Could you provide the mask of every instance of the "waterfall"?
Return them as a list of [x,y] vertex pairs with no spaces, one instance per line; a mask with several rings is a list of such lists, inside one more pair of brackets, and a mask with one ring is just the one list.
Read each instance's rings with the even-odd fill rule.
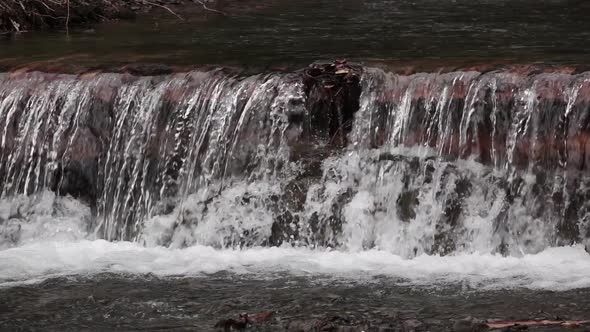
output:
[[[345,243],[362,248],[376,246],[407,255],[419,253],[448,253],[456,251],[488,251],[515,254],[537,252],[547,247],[584,241],[590,234],[590,212],[586,197],[588,185],[586,143],[588,132],[590,77],[586,72],[578,75],[550,73],[528,75],[506,72],[456,72],[441,74],[396,75],[378,70],[366,70],[362,83],[361,107],[356,115],[347,156],[336,158],[325,164],[324,187],[340,183],[339,195],[345,195],[350,203],[341,211],[356,223],[347,223]],[[331,202],[342,196],[329,194]]]
[[0,110],[2,117],[2,193],[5,198],[20,194],[33,194],[48,189],[82,198],[95,208],[95,232],[107,239],[132,239],[141,228],[141,223],[166,205],[168,199],[182,199],[198,189],[207,188],[215,196],[215,186],[230,186],[237,176],[254,181],[274,178],[288,160],[287,138],[289,133],[288,112],[292,110],[287,104],[302,97],[297,83],[289,84],[289,77],[271,74],[240,78],[228,76],[218,72],[202,73],[198,72],[163,78],[140,78],[111,74],[87,77],[59,76],[54,77],[36,73],[2,82]]
[[[148,246],[159,245],[175,247],[206,245],[220,248],[282,245],[339,248],[355,251],[377,248],[407,257],[477,251],[513,255],[535,253],[549,247],[586,241],[590,236],[590,217],[587,139],[590,128],[590,73],[502,70],[488,72],[464,71],[403,75],[365,67],[357,79],[336,84],[309,70],[248,76],[218,70],[149,77],[103,73],[69,75],[37,73],[12,73],[0,75],[0,218],[0,246],[11,246],[27,240],[26,227],[42,214],[81,220],[83,237],[136,241]],[[51,222],[43,221],[44,229],[51,228]]]

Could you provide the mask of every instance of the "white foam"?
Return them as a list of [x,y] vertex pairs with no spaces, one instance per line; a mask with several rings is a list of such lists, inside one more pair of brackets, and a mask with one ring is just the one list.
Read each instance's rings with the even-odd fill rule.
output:
[[70,197],[60,197],[49,191],[45,190],[36,195],[27,196],[21,195],[0,200],[0,249],[40,241],[74,241],[82,239],[88,239],[89,235],[87,230],[91,214],[90,208],[81,202]]
[[254,274],[265,277],[272,277],[274,273],[313,276],[323,275],[356,280],[370,280],[374,277],[389,277],[402,283],[416,285],[460,284],[481,289],[518,288],[553,290],[563,290],[590,287],[590,257],[581,246],[550,248],[537,254],[518,257],[504,257],[496,255],[472,253],[444,257],[423,255],[410,260],[388,252],[374,250],[355,252],[316,250],[297,248],[255,248],[244,250],[221,250],[199,245],[183,249],[172,249],[160,247],[147,248],[132,242],[109,242],[102,240],[83,240],[76,242],[38,242],[0,251],[0,285],[5,287],[17,284],[34,282],[56,276],[85,275],[105,272],[139,274],[151,273],[161,277],[172,276],[196,276],[225,271],[238,274]]

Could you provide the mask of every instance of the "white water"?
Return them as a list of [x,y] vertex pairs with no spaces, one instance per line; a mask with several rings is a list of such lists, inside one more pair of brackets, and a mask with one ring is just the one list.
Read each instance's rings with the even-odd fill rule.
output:
[[[0,201],[0,217],[7,221],[0,225],[0,234],[11,234],[9,227],[21,227],[18,239],[0,238],[0,287],[9,287],[21,284],[35,283],[52,277],[81,275],[86,276],[107,272],[139,275],[151,273],[161,277],[200,276],[221,271],[264,278],[287,274],[370,282],[375,277],[384,277],[405,285],[432,286],[454,284],[481,289],[526,288],[536,290],[565,290],[590,287],[590,257],[582,245],[570,247],[551,247],[531,253],[524,250],[509,257],[493,254],[488,220],[471,216],[465,221],[477,238],[472,240],[471,244],[449,256],[427,255],[420,251],[415,258],[408,254],[408,248],[418,244],[431,225],[428,213],[410,223],[395,221],[395,214],[376,216],[363,212],[383,197],[364,180],[360,180],[359,191],[344,209],[345,223],[342,237],[343,245],[338,249],[287,246],[267,248],[257,246],[245,249],[220,249],[228,234],[236,234],[235,228],[256,229],[267,238],[272,221],[265,205],[240,205],[240,199],[245,191],[263,196],[273,190],[264,182],[231,186],[209,205],[212,210],[205,219],[193,226],[177,227],[173,235],[169,234],[175,213],[147,220],[141,242],[111,242],[95,239],[94,232],[87,227],[92,211],[80,202],[69,197],[56,197],[54,193],[47,191],[31,196],[20,196]],[[350,167],[346,178],[352,180],[359,174],[374,174],[372,170],[362,163],[360,168]],[[187,199],[185,207],[195,211],[199,209],[198,200]],[[172,235],[169,247],[159,246],[160,238]],[[331,185],[336,192],[345,187],[348,181]],[[369,239],[376,244],[368,249],[362,244]],[[349,156],[352,167],[360,162]],[[396,186],[382,186],[394,191]],[[535,239],[542,234],[535,233]]]
[[[0,251],[0,288],[38,282],[52,277],[81,275],[86,276],[106,272],[140,275],[150,273],[161,277],[200,276],[223,271],[242,275],[247,274],[261,279],[286,274],[313,277],[323,277],[368,282],[375,277],[390,278],[402,284],[424,286],[455,284],[482,289],[526,288],[537,290],[566,290],[590,286],[590,257],[581,246],[549,248],[535,254],[526,254],[519,257],[509,257],[477,251],[461,252],[448,256],[430,256],[425,254],[409,259],[394,253],[394,248],[363,250],[350,245],[340,250],[283,247],[238,249],[218,249],[197,243],[211,243],[216,239],[197,239],[196,244],[182,249],[161,247],[146,241],[147,246],[132,242],[111,242],[93,239],[93,233],[85,229],[90,212],[85,206],[68,197],[61,198],[48,191],[32,200],[22,197],[0,203],[0,216],[6,219],[18,209],[20,214],[29,216],[29,221],[18,224],[24,227],[17,245]],[[204,229],[218,222],[203,223],[195,233],[212,236],[219,233],[219,229]],[[371,200],[368,194],[358,194],[351,206],[361,205]],[[145,230],[155,238],[167,229],[165,224],[160,230],[154,224]],[[262,211],[241,211],[244,218],[259,216],[264,220]],[[219,218],[223,218],[223,211],[227,209],[228,218],[237,212],[227,207],[218,209]],[[349,212],[357,215],[359,210]],[[10,227],[9,222],[1,227]],[[185,232],[184,238],[191,236]],[[350,235],[351,241],[357,237]]]
[[[508,257],[475,251],[459,253],[443,257],[422,254],[410,260],[394,253],[394,248],[364,250],[348,245],[346,249],[337,250],[282,247],[276,248],[220,249],[198,244],[182,249],[156,246],[157,241],[146,241],[147,246],[131,242],[112,242],[92,239],[94,235],[85,228],[91,211],[75,199],[57,197],[49,191],[33,199],[22,197],[1,201],[0,216],[6,219],[18,212],[29,217],[29,221],[18,223],[23,229],[15,247],[0,250],[0,288],[38,282],[51,277],[81,275],[86,276],[106,272],[141,275],[151,273],[161,277],[175,276],[197,276],[224,271],[239,274],[252,274],[258,278],[267,278],[277,274],[332,277],[368,282],[374,277],[392,278],[403,284],[426,286],[448,284],[459,284],[480,289],[518,288],[561,290],[590,287],[590,257],[582,246],[550,248],[536,254]],[[212,235],[220,233],[219,229],[204,229],[219,222],[210,221],[191,233],[179,232],[178,237],[188,238],[193,234],[209,235],[210,239],[197,239],[197,243],[216,242]],[[144,236],[157,237],[169,229],[161,219],[159,229],[154,220]],[[253,219],[249,223],[264,223],[263,211],[244,211],[241,220]],[[218,218],[231,218],[237,211],[226,206],[218,209]],[[352,206],[362,205],[371,199],[367,193],[356,196]],[[10,221],[1,227],[11,227]],[[357,209],[350,214],[358,215]],[[256,222],[255,216],[263,217]],[[235,200],[229,196],[228,202]],[[357,237],[350,235],[351,241]]]
[[[16,141],[9,142],[11,121],[5,120],[4,140],[12,152],[6,161],[8,185],[0,202],[0,285],[7,286],[38,281],[55,276],[86,275],[105,272],[175,276],[200,275],[222,271],[268,277],[278,274],[323,275],[356,280],[382,276],[413,285],[463,284],[479,288],[524,288],[562,290],[590,287],[590,257],[581,245],[561,248],[556,229],[568,210],[553,204],[552,194],[567,193],[565,199],[583,197],[587,183],[566,172],[539,184],[528,170],[514,172],[510,167],[519,141],[535,141],[542,128],[536,119],[542,109],[531,100],[512,109],[494,108],[490,167],[476,162],[477,154],[467,153],[471,160],[446,160],[436,156],[458,154],[453,144],[468,148],[470,128],[476,128],[486,110],[475,107],[485,86],[497,82],[512,83],[495,76],[474,81],[473,74],[419,75],[407,78],[370,72],[365,78],[361,106],[355,120],[349,148],[322,160],[321,173],[299,196],[280,196],[295,181],[299,166],[289,162],[289,141],[296,141],[303,127],[289,125],[287,116],[304,106],[302,87],[281,76],[257,76],[241,80],[218,75],[195,73],[154,84],[148,77],[124,85],[118,75],[102,78],[120,88],[112,99],[107,85],[92,80],[77,82],[72,76],[41,83],[39,88],[25,80],[6,85],[2,115],[11,119],[27,99]],[[49,193],[41,167],[47,154],[47,169],[54,169],[56,160],[69,161],[67,153],[56,159],[58,150],[70,151],[75,138],[89,136],[78,131],[81,116],[91,115],[88,94],[96,88],[95,95],[115,103],[118,114],[111,129],[106,161],[98,175],[106,180],[95,212],[79,201]],[[262,248],[272,235],[273,222],[287,210],[295,220],[283,226],[298,230],[297,238],[285,231],[285,235],[295,247]],[[586,78],[542,76],[535,79],[576,95]],[[160,137],[154,134],[163,96],[178,102]],[[524,115],[527,130],[520,132],[513,123],[495,123],[501,111]],[[582,241],[590,224],[584,204],[578,204],[574,212]],[[470,86],[461,118],[451,104],[454,90]],[[439,101],[428,113],[411,104],[413,95]],[[385,110],[379,106],[379,95],[390,95],[389,91],[406,91]],[[153,177],[145,151],[153,149],[167,158],[155,162],[157,176]],[[507,201],[508,183],[523,178],[517,195]],[[522,96],[535,96],[537,85],[524,82]],[[403,214],[400,198],[412,199],[410,216]],[[453,221],[446,217],[453,206],[460,206],[461,214]],[[135,239],[139,242],[107,242],[96,238]],[[574,97],[561,111],[574,114]],[[464,193],[457,189],[465,179],[472,189]],[[419,114],[431,114],[432,119],[410,121]],[[289,203],[303,196],[302,206],[291,207]],[[234,171],[251,165],[248,175]],[[428,256],[433,252],[448,252],[450,256]],[[507,148],[500,149],[495,143],[507,140]],[[35,89],[29,100],[22,90]],[[427,138],[414,137],[421,127]],[[164,207],[169,201],[174,202],[172,211]],[[496,154],[496,149],[509,151],[507,155]],[[501,247],[510,257],[498,256]],[[50,148],[36,143],[52,141]],[[197,86],[182,90],[191,81]],[[172,169],[178,176],[166,177]],[[371,142],[380,136],[384,143]]]
[[275,273],[311,276],[325,275],[358,281],[369,281],[374,277],[393,277],[401,283],[412,285],[424,285],[459,284],[480,289],[525,288],[536,290],[565,290],[586,287],[590,287],[590,257],[581,246],[552,248],[534,255],[526,255],[520,258],[478,253],[453,255],[445,257],[422,255],[412,259],[405,259],[389,252],[374,250],[357,252],[299,249],[281,247],[240,250],[225,249],[221,250],[199,245],[183,249],[172,249],[160,247],[147,248],[131,242],[117,242],[80,240],[72,242],[40,242],[0,251],[0,286],[6,287],[24,283],[37,282],[50,277],[77,275],[90,275],[104,272],[140,274],[151,273],[161,277],[172,276],[198,276],[224,271],[239,274],[252,274],[258,278],[272,277]]

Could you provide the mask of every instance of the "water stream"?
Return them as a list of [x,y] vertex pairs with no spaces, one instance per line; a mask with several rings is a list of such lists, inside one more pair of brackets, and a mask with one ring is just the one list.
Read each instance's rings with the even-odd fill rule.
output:
[[[0,74],[0,330],[47,325],[51,329],[115,329],[165,328],[209,330],[218,318],[243,311],[278,310],[282,316],[267,327],[269,331],[288,328],[287,324],[304,324],[321,313],[339,312],[338,324],[372,330],[391,324],[403,330],[450,330],[455,320],[471,314],[484,318],[550,318],[587,319],[590,278],[590,175],[590,72],[583,70],[588,32],[581,26],[582,15],[567,1],[549,1],[531,6],[529,2],[446,2],[340,1],[337,5],[304,1],[297,5],[270,4],[259,12],[228,6],[229,18],[189,19],[182,24],[169,20],[103,25],[91,33],[76,31],[66,39],[58,35],[28,35],[0,41],[0,60],[9,59],[11,65],[63,57],[82,65],[152,61],[169,58],[168,64],[236,64],[266,68],[289,64],[281,70],[238,71],[220,67],[146,76],[97,71],[75,74],[17,71]],[[429,63],[445,70],[395,71],[383,63]],[[312,61],[339,57],[359,61],[308,66]],[[494,63],[493,67],[448,70],[456,62],[463,68],[475,63]],[[186,36],[171,49],[162,44],[173,34]],[[132,36],[154,31],[150,41]],[[117,38],[109,37],[127,25],[131,28]],[[57,47],[37,52],[48,41]],[[84,48],[89,62],[78,56]],[[505,65],[542,61],[533,65]],[[515,15],[525,8],[530,15]],[[451,313],[444,303],[454,303]]]
[[383,63],[403,65],[418,65],[435,71],[439,66],[463,67],[475,64],[506,63],[587,64],[589,30],[587,22],[588,3],[582,0],[518,1],[459,0],[453,1],[423,0],[416,1],[382,0],[304,0],[295,2],[266,0],[262,1],[218,1],[221,9],[229,14],[225,17],[197,9],[178,9],[185,21],[181,21],[164,10],[148,17],[139,17],[136,21],[108,23],[96,27],[73,29],[69,35],[62,33],[30,33],[13,36],[0,36],[0,65],[13,66],[48,60],[62,64],[67,68],[78,63],[82,68],[123,65],[140,62],[186,65],[218,65],[261,68],[272,67],[300,68],[314,61],[341,58],[369,63]]

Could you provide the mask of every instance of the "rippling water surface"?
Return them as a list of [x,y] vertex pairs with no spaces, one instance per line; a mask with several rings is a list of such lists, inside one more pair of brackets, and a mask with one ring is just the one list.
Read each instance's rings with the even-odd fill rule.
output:
[[67,36],[63,33],[33,33],[4,38],[0,42],[0,58],[18,63],[67,57],[67,61],[85,64],[120,64],[132,61],[159,62],[194,65],[203,64],[217,64],[262,67],[270,65],[295,67],[323,59],[346,58],[357,61],[429,64],[430,68],[445,64],[460,66],[472,63],[540,62],[549,63],[586,64],[589,51],[590,26],[586,23],[590,4],[581,0],[554,0],[550,1],[510,0],[419,0],[415,1],[399,0],[305,0],[301,1],[228,2],[219,7],[228,13],[227,17],[195,10],[184,12],[185,21],[180,21],[165,11],[160,18],[141,18],[136,22],[128,22],[105,24],[94,29],[75,32]]
[[[307,277],[279,276],[272,278],[250,276],[238,277],[221,272],[201,278],[188,278],[124,277],[105,273],[94,277],[54,278],[35,285],[0,288],[0,325],[6,330],[49,330],[53,331],[76,330],[160,330],[211,331],[219,320],[238,317],[242,313],[254,314],[266,311],[275,311],[274,315],[268,322],[250,328],[255,331],[301,330],[314,331],[327,326],[352,331],[477,331],[465,319],[470,316],[479,319],[523,320],[536,319],[587,319],[590,294],[589,289],[561,292],[521,290],[503,291],[483,291],[460,285],[437,287],[418,287],[400,286],[386,278],[377,278],[361,283],[321,277]],[[545,327],[528,329],[534,331],[564,331],[563,327]],[[568,331],[587,331],[582,327],[568,329]]]

